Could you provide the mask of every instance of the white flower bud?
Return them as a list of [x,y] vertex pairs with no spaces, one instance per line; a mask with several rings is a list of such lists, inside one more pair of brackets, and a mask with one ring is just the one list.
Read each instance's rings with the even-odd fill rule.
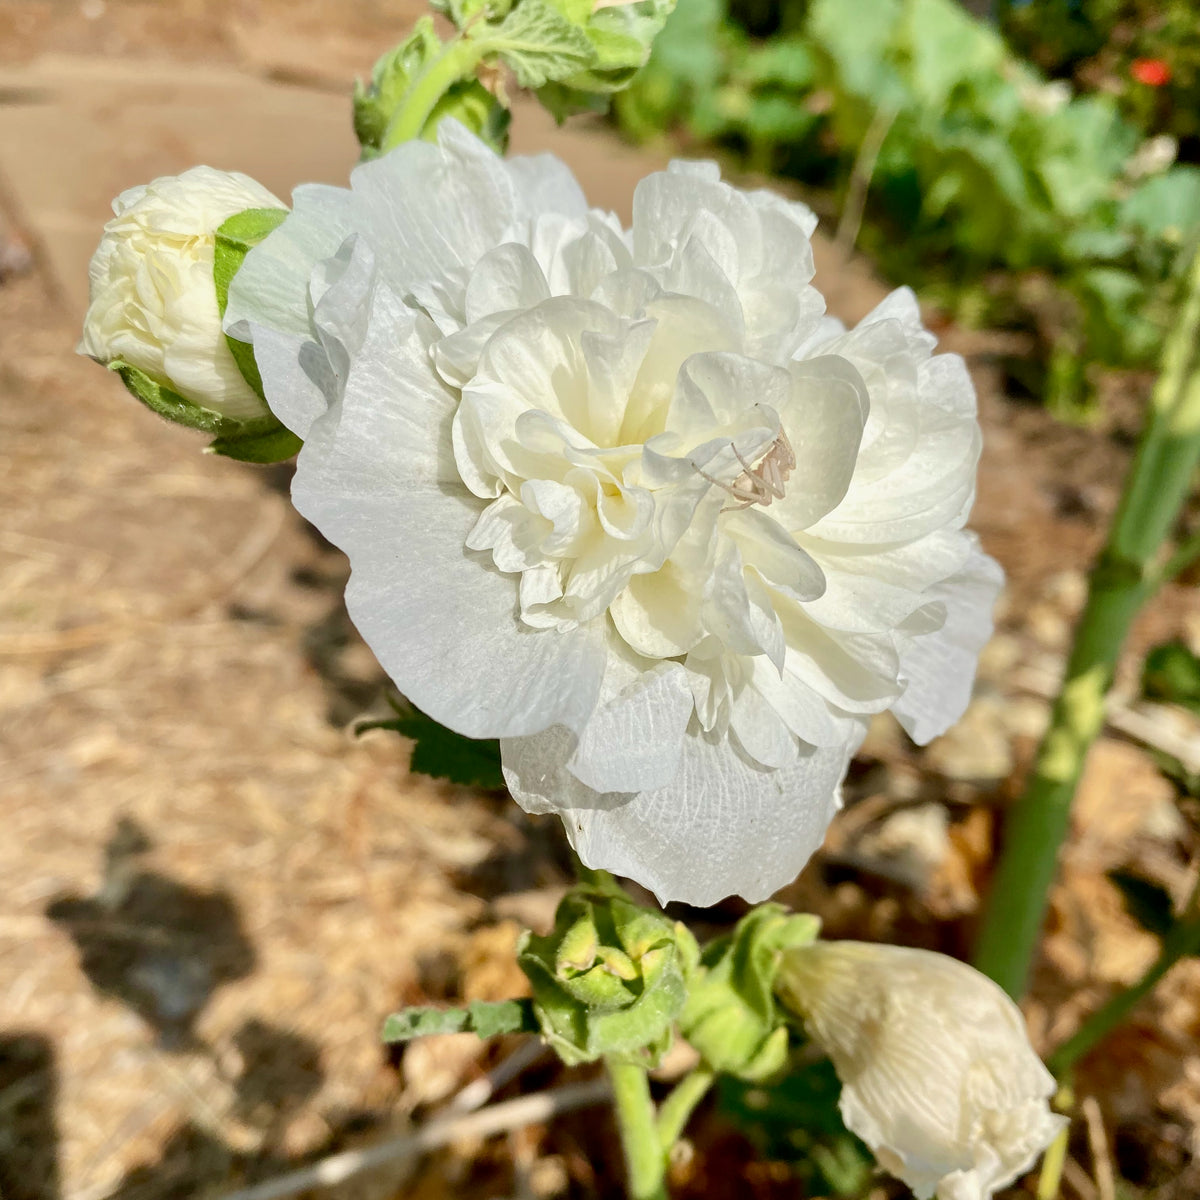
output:
[[216,231],[230,216],[250,208],[285,208],[273,194],[247,176],[202,166],[125,191],[113,202],[113,216],[90,263],[90,302],[78,351],[102,363],[125,362],[198,406],[239,421],[266,416],[268,409],[242,377],[222,332],[213,278]]
[[852,942],[818,943],[787,953],[777,987],[783,1002],[804,1018],[807,1033],[830,1056],[843,1085],[840,1108],[847,1127],[867,1142],[882,1167],[904,1181],[921,1200],[985,1200],[1029,1169],[1067,1121],[1047,1106],[1056,1084],[1030,1046],[1020,1010],[991,980],[957,960],[929,951]]

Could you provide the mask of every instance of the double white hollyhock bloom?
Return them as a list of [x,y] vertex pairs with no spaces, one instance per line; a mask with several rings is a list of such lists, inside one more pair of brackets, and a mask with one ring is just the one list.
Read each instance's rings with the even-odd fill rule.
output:
[[959,961],[930,951],[852,942],[817,943],[786,953],[776,985],[782,1001],[803,1017],[808,1034],[830,1056],[843,1086],[840,1108],[847,1127],[866,1141],[882,1167],[908,1184],[920,1200],[986,1200],[1030,1168],[1068,1120],[1049,1111],[1048,1101],[1055,1089],[1055,1081],[1031,1049],[1020,1010],[991,980]]
[[242,376],[224,338],[214,287],[213,270],[216,231],[231,216],[250,208],[284,208],[274,195],[247,176],[202,166],[125,191],[113,201],[114,218],[108,222],[90,265],[90,300],[79,351],[106,365],[118,361],[128,364],[200,407],[242,422],[267,415],[267,409]]
[[583,862],[635,878],[666,899],[706,905],[734,892],[757,901],[792,879],[821,841],[839,801],[839,784],[872,714],[890,708],[919,742],[939,734],[963,712],[1001,575],[963,526],[972,502],[980,437],[971,382],[959,357],[935,357],[911,292],[899,290],[851,332],[823,315],[823,298],[811,287],[813,215],[804,206],[722,184],[715,165],[678,163],[638,185],[632,230],[589,206],[569,171],[551,156],[502,160],[454,122],[442,123],[438,143],[412,142],[354,171],[350,189],[302,186],[285,223],[250,253],[232,285],[225,327],[253,345],[272,411],[305,441],[292,494],[298,509],[351,558],[347,605],[358,627],[400,689],[433,718],[471,737],[500,737],[507,784],[527,811],[559,813]]

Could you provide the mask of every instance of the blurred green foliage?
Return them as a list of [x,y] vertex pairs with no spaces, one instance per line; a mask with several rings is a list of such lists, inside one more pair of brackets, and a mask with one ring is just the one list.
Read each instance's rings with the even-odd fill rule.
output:
[[[844,192],[869,131],[883,137],[872,171],[861,243],[894,279],[918,283],[963,317],[1026,324],[1038,331],[1047,375],[1038,388],[1060,412],[1075,409],[1085,392],[1085,364],[1140,367],[1153,361],[1200,216],[1200,168],[1162,162],[1110,95],[1075,96],[1014,55],[998,33],[949,0],[684,0],[659,36],[647,67],[615,104],[618,120],[633,137],[645,140],[669,131],[691,140],[723,145],[755,170],[773,171]],[[772,30],[767,38],[754,38],[747,28]]]
[[1145,657],[1142,682],[1144,694],[1150,698],[1180,705],[1200,714],[1200,659],[1181,638],[1154,646]]
[[[1192,0],[1004,0],[996,5],[1001,28],[1010,46],[1053,77],[1069,79],[1088,89],[1100,85],[1116,97],[1123,113],[1149,134],[1169,134],[1181,140],[1181,156],[1193,162],[1200,158],[1200,11]],[[1166,78],[1162,83],[1139,80],[1138,62],[1160,63]]]

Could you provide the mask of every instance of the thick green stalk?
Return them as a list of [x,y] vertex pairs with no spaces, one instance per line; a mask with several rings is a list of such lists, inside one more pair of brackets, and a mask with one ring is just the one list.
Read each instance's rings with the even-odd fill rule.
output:
[[385,152],[405,142],[421,135],[430,116],[446,92],[455,84],[473,75],[481,57],[480,46],[459,36],[446,44],[442,53],[428,65],[407,90],[389,125],[381,146],[381,152]]
[[1047,1059],[1047,1066],[1060,1077],[1123,1021],[1136,1006],[1181,958],[1200,954],[1200,882],[1198,882],[1183,914],[1163,939],[1161,951],[1156,961],[1136,984],[1112,997],[1085,1021],[1074,1035],[1054,1051]]
[[676,1085],[660,1107],[657,1124],[660,1143],[668,1155],[681,1136],[693,1111],[714,1083],[716,1074],[705,1066],[697,1066]]
[[645,1069],[637,1065],[610,1059],[607,1064],[613,1088],[615,1112],[627,1166],[627,1184],[630,1200],[668,1200],[665,1182],[667,1156],[657,1130],[657,1114],[650,1093],[648,1076]]
[[984,919],[974,964],[1014,996],[1023,990],[1042,923],[1059,850],[1069,827],[1070,806],[1090,748],[1103,725],[1106,701],[1122,646],[1135,615],[1164,579],[1160,556],[1186,498],[1200,455],[1200,253],[1190,269],[1185,303],[1164,347],[1162,367],[1140,443],[1109,535],[1091,576],[1088,599],[1078,628],[1063,683],[1025,793],[1006,821],[1004,844]]

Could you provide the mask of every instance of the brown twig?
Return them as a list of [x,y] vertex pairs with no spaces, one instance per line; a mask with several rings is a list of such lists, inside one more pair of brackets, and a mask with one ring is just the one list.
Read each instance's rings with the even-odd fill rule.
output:
[[521,1097],[465,1114],[455,1114],[436,1118],[414,1132],[373,1146],[334,1155],[308,1167],[226,1195],[223,1200],[281,1200],[315,1188],[330,1187],[370,1169],[411,1159],[461,1138],[482,1138],[549,1120],[562,1113],[605,1102],[612,1096],[608,1080],[602,1078]]

